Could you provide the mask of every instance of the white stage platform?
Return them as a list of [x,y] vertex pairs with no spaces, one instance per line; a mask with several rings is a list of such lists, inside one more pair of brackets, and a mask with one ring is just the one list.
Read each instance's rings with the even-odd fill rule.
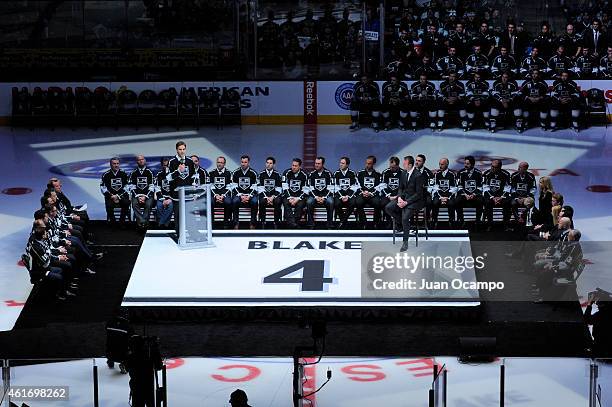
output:
[[[182,250],[176,245],[173,231],[148,231],[144,240],[123,299],[122,306],[133,307],[310,307],[324,306],[345,307],[471,307],[480,305],[478,290],[467,298],[456,300],[428,298],[407,300],[403,298],[362,298],[361,259],[361,242],[392,242],[392,231],[346,231],[233,230],[213,232],[215,247],[187,250]],[[464,230],[430,231],[428,241],[469,242],[468,232]],[[462,276],[464,281],[476,281],[475,275],[473,269]],[[316,265],[317,270],[307,276],[304,270],[304,264]],[[312,289],[312,279],[318,280],[321,289]],[[397,253],[401,245],[401,236],[394,247]],[[426,244],[425,236],[420,234],[420,244]],[[414,248],[414,237],[409,244]]]

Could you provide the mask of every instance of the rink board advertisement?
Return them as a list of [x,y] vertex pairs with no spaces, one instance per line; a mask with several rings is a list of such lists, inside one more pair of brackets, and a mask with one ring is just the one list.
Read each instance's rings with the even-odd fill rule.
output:
[[[58,86],[62,88],[85,86],[92,90],[101,85],[113,91],[123,86],[138,93],[143,90],[150,89],[157,92],[173,87],[179,92],[182,87],[193,87],[197,90],[202,89],[214,88],[222,93],[224,89],[231,88],[236,89],[241,96],[243,121],[246,124],[298,124],[304,122],[304,113],[305,101],[312,100],[311,96],[316,95],[316,112],[318,124],[336,124],[349,122],[349,107],[354,81],[255,81],[201,82],[192,81],[188,82],[73,82],[51,83],[38,82],[24,83],[0,83],[0,97],[9,103],[0,105],[0,119],[5,120],[10,117],[12,109],[11,92],[12,87],[27,87],[31,93],[35,87],[47,88],[51,86]],[[576,80],[581,90],[595,88],[602,89],[609,107],[612,102],[612,80]],[[305,83],[316,84],[316,89],[305,86]],[[376,81],[382,87],[383,81]],[[438,86],[440,81],[432,81]],[[550,86],[553,81],[547,80]],[[414,81],[407,81],[409,85]]]

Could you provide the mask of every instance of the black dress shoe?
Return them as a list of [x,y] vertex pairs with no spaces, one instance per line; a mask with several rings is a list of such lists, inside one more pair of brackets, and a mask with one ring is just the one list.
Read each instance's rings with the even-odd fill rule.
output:
[[408,250],[408,241],[404,241],[401,248],[400,247],[400,252],[404,252]]

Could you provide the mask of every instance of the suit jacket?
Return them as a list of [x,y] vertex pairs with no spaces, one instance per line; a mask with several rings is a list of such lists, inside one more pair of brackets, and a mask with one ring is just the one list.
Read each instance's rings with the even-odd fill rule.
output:
[[[533,207],[531,216],[531,220],[532,226],[533,226],[545,223],[543,215],[540,212],[536,207]],[[524,225],[526,225],[527,219],[528,209],[526,209],[520,216],[520,222]]]
[[408,203],[404,208],[420,209],[425,205],[423,190],[424,192],[424,177],[415,167],[409,179],[408,178],[409,173],[406,171],[402,172],[400,182],[398,196],[399,196]]
[[607,47],[607,33],[600,31],[598,36],[597,47],[595,47],[595,39],[594,34],[592,28],[588,28],[590,29],[585,30],[583,34],[583,45],[590,48],[593,53],[596,50],[599,57],[601,57],[606,54],[605,50]]

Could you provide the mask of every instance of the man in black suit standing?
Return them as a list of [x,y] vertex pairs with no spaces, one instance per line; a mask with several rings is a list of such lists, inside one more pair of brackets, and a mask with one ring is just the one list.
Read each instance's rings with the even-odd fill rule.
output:
[[601,21],[595,18],[592,23],[591,29],[586,29],[583,33],[583,47],[586,47],[592,50],[594,56],[601,58],[604,54],[608,44],[607,43],[606,33],[601,30]]
[[414,166],[415,162],[414,157],[409,155],[404,157],[403,165],[404,170],[401,174],[397,200],[389,202],[385,208],[386,213],[390,215],[395,221],[396,225],[402,224],[403,234],[403,244],[400,251],[406,251],[408,247],[408,241],[410,230],[410,222],[413,214],[423,208],[425,204],[424,193],[423,195],[424,178],[420,171],[416,170]]

